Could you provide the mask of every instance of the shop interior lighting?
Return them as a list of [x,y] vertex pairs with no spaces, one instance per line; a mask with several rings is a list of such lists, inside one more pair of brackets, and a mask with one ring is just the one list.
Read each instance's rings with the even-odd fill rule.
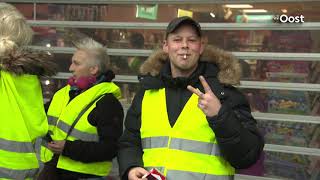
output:
[[264,13],[269,12],[267,10],[263,9],[243,9],[245,10],[241,10],[245,13]]
[[213,18],[215,18],[215,14],[212,12],[210,12],[210,16]]
[[253,8],[253,6],[249,4],[226,4],[225,7],[230,8],[243,8],[241,9],[248,8]]
[[50,84],[50,80],[45,80],[45,85],[49,85]]

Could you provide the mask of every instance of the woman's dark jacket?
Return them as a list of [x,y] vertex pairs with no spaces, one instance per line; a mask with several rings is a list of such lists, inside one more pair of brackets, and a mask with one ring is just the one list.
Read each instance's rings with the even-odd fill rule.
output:
[[234,167],[239,169],[246,168],[255,163],[264,147],[264,141],[257,128],[256,124],[256,120],[252,117],[250,107],[244,95],[231,85],[239,84],[239,81],[241,72],[239,63],[233,56],[221,50],[216,49],[212,47],[208,47],[202,55],[197,68],[190,77],[186,78],[179,77],[177,78],[172,78],[167,55],[162,51],[158,51],[151,55],[148,60],[144,63],[140,69],[143,75],[139,77],[142,87],[135,97],[132,104],[127,113],[125,124],[125,130],[119,141],[119,147],[118,158],[120,169],[120,174],[123,179],[127,179],[128,170],[133,167],[143,167],[142,155],[143,153],[141,143],[140,131],[141,123],[141,105],[145,90],[152,89],[166,88],[166,102],[170,125],[173,126],[187,101],[190,97],[191,93],[186,87],[190,85],[204,92],[203,88],[199,80],[199,75],[203,75],[209,84],[213,92],[220,100],[222,105],[218,115],[207,119],[210,126],[215,133],[221,151],[226,159]]

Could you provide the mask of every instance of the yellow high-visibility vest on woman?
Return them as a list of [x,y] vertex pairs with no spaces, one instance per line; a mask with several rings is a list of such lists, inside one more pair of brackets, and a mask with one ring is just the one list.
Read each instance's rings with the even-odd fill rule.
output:
[[[108,93],[112,93],[116,98],[120,98],[121,94],[118,86],[111,82],[104,82],[96,85],[85,91],[77,96],[69,102],[69,96],[70,86],[68,85],[58,91],[54,96],[50,105],[48,112],[47,112],[49,124],[49,129],[52,133],[51,137],[54,140],[67,140],[71,141],[78,140],[96,142],[100,141],[97,132],[97,128],[89,123],[87,118],[90,112],[95,108],[96,104],[94,103],[81,115],[79,120],[76,124],[68,137],[67,134],[73,123],[84,108],[93,101],[97,102],[102,97],[101,95]],[[71,171],[99,176],[107,176],[112,167],[112,162],[108,161],[88,163],[73,160],[60,154],[57,165],[57,168],[63,169]],[[47,148],[46,149],[45,144],[41,148],[41,159],[43,162],[47,162],[51,160],[54,153]]]
[[39,78],[35,75],[15,75],[2,70],[0,72],[0,152],[0,179],[22,179],[33,178],[39,167],[34,145],[36,138],[45,135],[48,129],[48,126],[43,104],[42,93]]
[[197,179],[210,180],[223,180],[232,179],[235,172],[234,168],[222,157],[214,134],[207,121],[205,114],[197,107],[198,101],[198,97],[193,94],[186,104],[173,127],[170,126],[167,113],[166,103],[165,88],[158,90],[146,90],[142,101],[141,120],[141,126],[140,130],[143,150],[143,159],[144,167],[148,169],[153,168],[157,168],[165,175],[168,180],[193,180]]

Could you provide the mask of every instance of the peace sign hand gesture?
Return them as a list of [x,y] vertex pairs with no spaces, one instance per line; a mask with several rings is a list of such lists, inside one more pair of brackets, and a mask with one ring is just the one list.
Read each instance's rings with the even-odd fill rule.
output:
[[198,96],[199,97],[198,102],[198,106],[204,113],[207,117],[212,117],[218,114],[219,111],[221,107],[221,103],[219,99],[215,96],[207,82],[203,76],[200,76],[199,78],[201,83],[204,88],[205,93],[202,92],[198,89],[196,89],[190,85],[188,85],[187,89]]

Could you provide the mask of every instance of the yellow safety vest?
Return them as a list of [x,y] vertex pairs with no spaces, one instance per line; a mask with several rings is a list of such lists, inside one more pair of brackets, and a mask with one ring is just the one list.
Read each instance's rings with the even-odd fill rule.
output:
[[[116,98],[120,98],[121,94],[119,87],[111,82],[104,82],[94,86],[77,96],[69,102],[69,96],[70,86],[68,85],[57,92],[53,98],[48,111],[49,130],[53,133],[51,136],[53,140],[65,140],[68,132],[72,124],[84,108],[93,101],[100,96],[107,93],[112,93]],[[107,176],[112,167],[112,162],[108,161],[95,162],[91,163],[85,163],[73,160],[60,154],[57,166],[58,168],[76,172],[101,176]],[[87,118],[89,114],[95,107],[95,102],[83,114],[67,138],[70,141],[78,140],[96,142],[100,141],[97,132],[97,128],[89,123]],[[53,154],[46,146],[43,142],[41,149],[41,160],[46,163],[52,159]]]
[[164,88],[159,90],[146,90],[144,96],[142,103],[141,120],[141,126],[140,130],[143,150],[143,158],[144,166],[148,169],[153,168],[157,168],[165,175],[168,180],[194,180],[198,179],[209,180],[221,180],[232,179],[235,172],[234,168],[222,157],[214,134],[207,121],[205,114],[197,107],[198,101],[198,97],[193,94],[186,104],[173,127],[170,126],[167,113],[165,90]]
[[34,177],[39,167],[38,160],[36,156],[34,145],[36,138],[44,135],[48,129],[47,118],[44,110],[41,86],[38,77],[34,75],[25,75],[17,76],[5,71],[0,71],[0,149],[0,179],[25,179]]

